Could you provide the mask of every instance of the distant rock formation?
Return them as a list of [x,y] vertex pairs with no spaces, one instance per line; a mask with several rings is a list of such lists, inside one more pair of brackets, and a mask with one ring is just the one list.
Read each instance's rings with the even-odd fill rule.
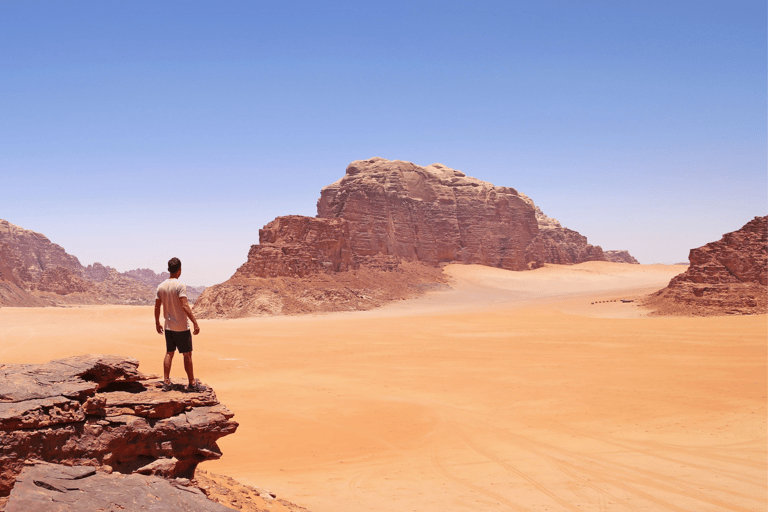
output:
[[[562,227],[557,220],[549,218],[538,209],[530,198],[509,187],[498,187],[439,164],[421,167],[409,162],[374,159],[352,162],[341,180],[322,189],[317,206],[319,218],[346,219],[349,225],[351,252],[357,256],[389,255],[433,265],[448,262],[472,263],[514,270],[535,268],[547,263],[569,264],[602,259],[602,249],[589,245],[584,237]],[[562,249],[554,252],[548,249],[555,243]]]
[[[14,225],[0,218],[0,306],[42,306],[76,304],[117,304],[146,305],[154,303],[157,285],[169,276],[167,272],[158,275],[148,269],[139,269],[121,273],[113,268],[97,263],[86,267],[80,264],[79,260],[43,235]],[[205,287],[188,287],[187,292],[191,303],[197,298]]]
[[[217,400],[215,393],[210,388],[202,392],[186,392],[180,384],[168,392],[161,391],[162,381],[139,373],[137,360],[118,356],[88,355],[52,361],[41,365],[0,365],[0,496],[8,496],[18,476],[32,459],[58,464],[88,466],[110,473],[154,475],[169,478],[192,478],[196,467],[202,461],[220,458],[221,454],[215,441],[234,432],[239,424],[232,420],[233,414]],[[50,474],[46,478],[61,478]],[[44,510],[33,507],[25,510]]]
[[129,277],[146,285],[151,288],[156,289],[156,287],[171,276],[167,271],[162,272],[158,274],[147,268],[131,270],[123,273],[124,276]]
[[251,246],[246,263],[226,282],[206,289],[194,307],[200,317],[225,317],[261,314],[283,314],[370,308],[443,285],[444,279],[436,270],[441,263],[455,262],[481,264],[512,270],[533,269],[548,263],[570,264],[605,259],[601,247],[589,245],[585,236],[561,226],[559,222],[546,216],[528,197],[509,187],[497,187],[439,164],[421,167],[409,162],[374,159],[351,162],[342,179],[322,189],[317,205],[318,217],[289,216],[279,217],[259,230],[259,245]]
[[606,260],[612,262],[619,263],[640,264],[633,256],[631,256],[627,250],[611,250],[609,251],[604,251],[604,255]]
[[690,265],[687,271],[673,278],[666,288],[650,296],[645,305],[656,310],[658,314],[680,314],[703,315],[730,314],[755,314],[768,312],[768,216],[754,218],[739,230],[725,234],[722,239],[691,250],[689,255]]

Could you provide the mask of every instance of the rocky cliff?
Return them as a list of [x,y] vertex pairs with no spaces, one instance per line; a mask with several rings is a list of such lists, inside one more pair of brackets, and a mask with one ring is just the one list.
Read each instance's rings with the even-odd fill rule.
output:
[[548,217],[528,197],[512,188],[495,186],[439,164],[422,167],[409,162],[374,159],[351,162],[342,179],[322,189],[317,205],[318,217],[289,216],[279,217],[260,230],[259,244],[251,247],[246,263],[226,282],[207,289],[194,307],[201,317],[218,317],[359,309],[367,309],[443,285],[445,280],[437,269],[440,264],[450,262],[474,263],[513,270],[537,268],[546,263],[570,264],[605,259],[601,247],[590,245],[585,237]]
[[[26,472],[21,480],[27,484],[43,481],[49,484],[43,488],[64,494],[67,479],[78,480],[76,487],[102,489],[102,495],[88,498],[92,502],[105,501],[108,490],[116,485],[152,486],[151,482],[121,477],[118,483],[105,476],[112,472],[126,475],[153,475],[168,478],[192,478],[198,463],[222,456],[215,442],[223,436],[234,433],[238,425],[232,418],[233,414],[218,401],[214,392],[207,388],[201,392],[188,392],[180,385],[169,391],[161,391],[161,380],[138,373],[138,361],[118,356],[88,355],[52,361],[41,365],[0,365],[0,496],[8,496],[21,473]],[[19,490],[17,500],[10,499],[6,510],[48,510],[40,503],[31,505],[44,491],[33,487]],[[83,492],[76,492],[69,501],[87,500]],[[96,475],[96,470],[104,476],[84,482],[79,480]],[[50,464],[83,467],[64,469]],[[136,492],[134,498],[142,499],[141,493]],[[41,465],[33,461],[44,461],[50,463]],[[71,510],[62,507],[49,510]]]
[[739,230],[725,234],[722,239],[691,250],[689,256],[690,265],[687,271],[673,278],[666,288],[649,297],[646,303],[660,314],[681,314],[704,315],[727,314],[752,314],[768,312],[768,216],[754,218]]
[[[138,305],[154,303],[156,286],[168,276],[167,271],[159,275],[148,269],[140,269],[119,273],[116,269],[97,263],[85,267],[73,256],[41,234],[14,225],[4,220],[0,220],[0,306],[40,306],[74,304],[131,304]],[[188,286],[188,296],[192,302],[203,290]]]
[[88,355],[53,361],[40,365],[0,365],[0,495],[7,495],[26,460],[34,459],[69,465],[76,464],[96,467],[125,474],[136,473],[191,478],[198,463],[221,457],[216,440],[235,431],[237,426],[232,413],[219,403],[214,392],[209,389],[199,393],[186,393],[180,384],[175,390],[162,392],[162,381],[139,373],[137,360],[116,356]]
[[575,263],[603,259],[601,249],[588,244],[586,238],[562,227],[557,220],[549,218],[525,195],[510,187],[498,187],[439,164],[421,167],[409,162],[374,159],[351,162],[343,178],[322,190],[317,206],[318,218],[342,218],[349,223],[349,245],[352,253],[359,256],[389,255],[433,265],[445,262],[473,263],[514,270],[523,270],[540,266],[545,263]]

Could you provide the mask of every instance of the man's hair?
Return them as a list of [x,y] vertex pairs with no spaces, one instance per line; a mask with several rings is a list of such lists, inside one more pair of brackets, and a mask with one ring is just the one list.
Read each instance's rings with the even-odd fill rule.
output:
[[168,261],[168,271],[171,275],[172,274],[176,273],[181,267],[181,262],[178,258],[174,257]]

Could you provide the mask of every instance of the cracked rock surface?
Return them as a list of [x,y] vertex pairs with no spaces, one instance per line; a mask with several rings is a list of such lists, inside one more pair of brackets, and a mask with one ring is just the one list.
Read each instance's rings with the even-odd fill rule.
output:
[[62,512],[136,510],[150,510],[158,512],[223,512],[233,510],[209,500],[203,492],[185,480],[167,480],[154,476],[127,475],[115,473],[109,474],[101,472],[90,466],[66,466],[41,462],[27,464],[16,478],[16,483],[5,507],[5,512]]
[[233,413],[220,403],[210,387],[200,392],[188,392],[179,384],[169,391],[162,391],[162,381],[138,372],[138,360],[114,355],[85,355],[52,361],[39,365],[0,365],[0,496],[8,496],[26,461],[37,460],[63,464],[98,467],[105,471],[125,474],[138,473],[174,478],[192,478],[199,462],[220,458],[221,453],[215,441],[236,431],[238,424],[232,419]]

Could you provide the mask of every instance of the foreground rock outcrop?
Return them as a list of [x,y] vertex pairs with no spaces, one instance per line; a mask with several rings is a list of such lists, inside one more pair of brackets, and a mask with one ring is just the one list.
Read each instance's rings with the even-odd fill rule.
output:
[[[115,269],[98,263],[82,266],[77,257],[69,254],[60,246],[52,242],[44,235],[14,225],[0,218],[0,306],[41,306],[87,304],[115,304],[146,305],[154,303],[156,287],[169,276],[167,272],[158,274],[148,269],[139,269],[121,273]],[[188,296],[192,302],[202,291],[203,287],[188,287]]]
[[183,480],[167,480],[156,476],[130,475],[116,473],[108,474],[92,466],[68,466],[37,461],[26,464],[18,476],[3,512],[81,512],[126,510],[130,511],[147,510],[158,512],[230,512],[234,510],[210,500],[203,491]]
[[213,390],[187,393],[181,385],[164,392],[160,380],[140,374],[137,360],[111,355],[88,355],[52,361],[41,365],[0,365],[0,496],[7,496],[28,461],[39,460],[67,465],[91,466],[109,472],[191,478],[199,462],[220,458],[221,454],[215,441],[236,431],[238,425],[230,411],[218,401]]
[[539,267],[546,263],[570,264],[606,259],[601,248],[588,243],[585,237],[548,217],[525,195],[509,187],[498,187],[439,164],[421,167],[409,162],[374,159],[351,162],[342,179],[322,189],[317,205],[318,217],[289,216],[279,217],[259,231],[259,244],[251,247],[247,261],[227,282],[207,288],[194,307],[200,317],[232,317],[263,314],[283,314],[367,309],[444,285],[445,279],[437,269],[442,263],[455,262],[486,265],[512,270],[525,270]]
[[768,312],[768,216],[755,218],[740,229],[724,235],[722,239],[691,250],[689,255],[690,265],[687,271],[673,278],[667,287],[652,295],[646,300],[646,304],[660,314],[716,315],[721,314],[755,314]]

